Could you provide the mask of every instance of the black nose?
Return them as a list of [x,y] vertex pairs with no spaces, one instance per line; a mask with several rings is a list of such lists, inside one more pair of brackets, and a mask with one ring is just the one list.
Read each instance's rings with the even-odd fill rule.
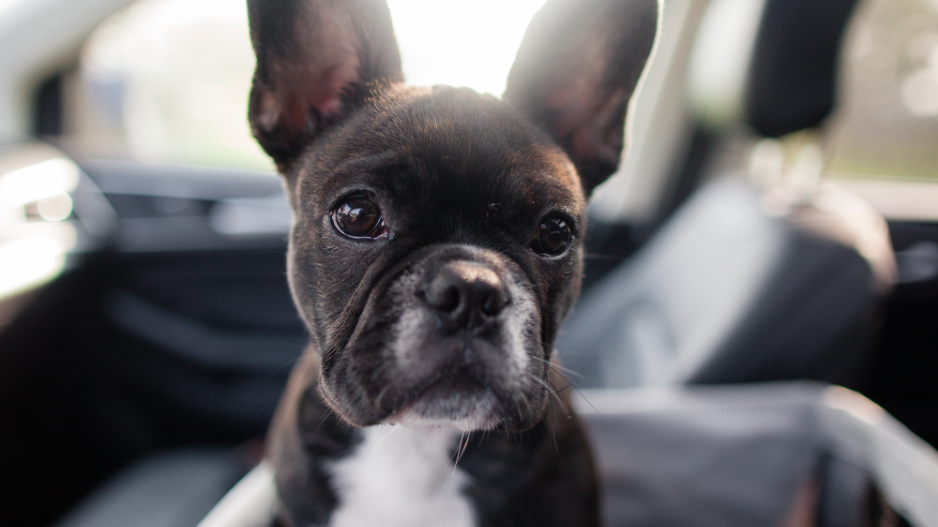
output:
[[458,261],[447,263],[426,279],[424,286],[424,291],[428,304],[437,311],[443,320],[460,328],[477,326],[498,315],[509,302],[509,298],[506,288],[496,272],[489,268],[472,262]]

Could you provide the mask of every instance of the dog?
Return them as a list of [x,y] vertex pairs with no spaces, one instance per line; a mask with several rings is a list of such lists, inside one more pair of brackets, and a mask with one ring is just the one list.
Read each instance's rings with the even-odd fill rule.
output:
[[389,12],[382,0],[247,0],[251,37],[257,60],[248,110],[253,134],[281,172],[294,217],[287,258],[290,290],[310,335],[310,345],[295,366],[269,432],[267,458],[274,468],[284,526],[592,526],[598,524],[597,483],[586,437],[571,410],[552,350],[558,327],[578,296],[582,273],[586,199],[593,189],[616,170],[625,141],[627,108],[654,45],[658,16],[657,0],[549,0],[530,23],[511,71],[503,99],[449,86],[412,87],[405,84]]

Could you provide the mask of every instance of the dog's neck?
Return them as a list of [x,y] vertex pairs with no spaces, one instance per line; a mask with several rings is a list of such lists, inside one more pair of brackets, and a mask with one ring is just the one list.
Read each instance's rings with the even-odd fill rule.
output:
[[330,521],[330,527],[352,527],[382,525],[389,527],[407,527],[438,526],[469,527],[476,524],[473,514],[473,508],[463,492],[470,479],[457,465],[454,453],[462,433],[451,427],[415,429],[399,425],[379,425],[362,429],[360,433],[362,438],[350,455],[327,466],[339,501]]
[[[590,455],[582,429],[567,411],[570,405],[565,381],[552,370],[551,383],[558,389],[543,420],[530,430],[515,432],[503,429],[462,434],[455,425],[416,427],[386,424],[357,428],[342,420],[323,400],[317,386],[319,363],[316,351],[310,350],[301,358],[271,429],[269,458],[276,468],[277,485],[283,505],[292,512],[292,525],[327,525],[331,527],[384,526],[397,527],[448,526],[459,527],[505,525],[552,527],[576,525],[597,525],[595,514],[596,483],[592,472],[581,467],[591,467]],[[551,508],[543,500],[565,500],[565,508]]]

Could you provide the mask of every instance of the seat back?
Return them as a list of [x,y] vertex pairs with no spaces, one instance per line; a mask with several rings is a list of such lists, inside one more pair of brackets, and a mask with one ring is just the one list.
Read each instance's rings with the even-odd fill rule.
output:
[[773,216],[765,211],[760,194],[743,180],[725,179],[708,184],[675,213],[644,248],[586,292],[562,328],[556,345],[567,368],[579,374],[570,380],[582,387],[610,388],[677,383],[722,383],[805,378],[851,385],[859,380],[865,361],[865,347],[875,326],[872,322],[881,296],[870,261],[854,245],[804,229],[792,216]]

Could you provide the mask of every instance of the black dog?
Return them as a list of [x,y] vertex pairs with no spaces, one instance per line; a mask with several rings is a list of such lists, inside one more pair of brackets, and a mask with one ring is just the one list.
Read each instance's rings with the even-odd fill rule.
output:
[[551,348],[559,325],[579,294],[586,196],[616,169],[620,155],[627,107],[653,45],[658,11],[656,0],[550,0],[532,22],[513,66],[504,100],[453,87],[414,88],[404,85],[389,13],[382,0],[248,0],[251,34],[258,61],[250,104],[250,119],[255,136],[282,172],[295,217],[287,264],[293,297],[310,332],[311,344],[295,371],[271,429],[269,452],[284,510],[282,521],[290,525],[459,526],[597,525],[596,484],[587,441],[558,390]]

